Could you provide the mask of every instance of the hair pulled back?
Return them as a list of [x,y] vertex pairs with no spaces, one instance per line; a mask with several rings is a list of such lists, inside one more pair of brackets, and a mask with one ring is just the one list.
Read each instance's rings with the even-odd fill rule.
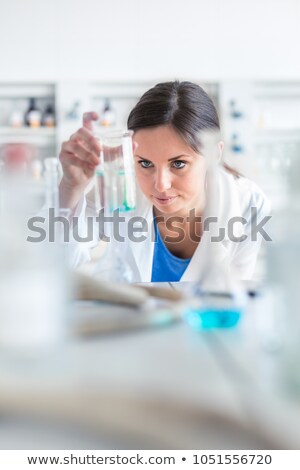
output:
[[135,131],[141,129],[163,125],[171,125],[183,139],[194,151],[199,152],[201,148],[201,143],[199,140],[199,132],[207,129],[214,130],[219,130],[220,126],[217,111],[212,100],[204,90],[199,85],[186,81],[181,82],[177,81],[173,81],[158,84],[146,92],[140,99],[129,115],[127,124],[129,129]]

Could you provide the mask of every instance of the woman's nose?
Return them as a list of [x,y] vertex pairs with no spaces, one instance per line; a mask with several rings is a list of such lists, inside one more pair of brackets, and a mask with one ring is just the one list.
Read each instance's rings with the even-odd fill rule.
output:
[[154,187],[157,192],[162,193],[168,190],[172,187],[171,175],[170,175],[168,170],[158,170],[155,175],[155,178]]

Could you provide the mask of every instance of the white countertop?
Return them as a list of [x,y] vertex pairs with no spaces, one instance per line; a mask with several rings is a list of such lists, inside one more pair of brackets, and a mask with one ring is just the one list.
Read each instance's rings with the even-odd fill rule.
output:
[[[1,373],[0,408],[15,419],[38,420],[40,426],[50,422],[58,427],[69,426],[78,433],[88,435],[87,443],[81,439],[81,446],[94,446],[96,442],[100,448],[177,448],[182,449],[213,448],[300,448],[300,406],[281,395],[273,381],[272,368],[276,362],[276,356],[265,352],[262,347],[251,307],[236,329],[219,331],[195,332],[183,321],[161,327],[147,328],[102,335],[87,339],[73,338],[61,347],[31,356],[18,353],[2,355],[0,366]],[[85,315],[88,303],[79,302],[73,305],[78,310],[76,315]],[[11,432],[13,438],[25,424],[19,420]],[[53,431],[49,430],[49,436],[42,441],[45,448],[53,442]],[[0,436],[6,436],[6,444],[1,444],[8,446],[5,425],[0,420]],[[102,304],[96,304],[99,310],[107,308]],[[122,309],[114,306],[119,316]],[[70,445],[77,446],[75,437]]]

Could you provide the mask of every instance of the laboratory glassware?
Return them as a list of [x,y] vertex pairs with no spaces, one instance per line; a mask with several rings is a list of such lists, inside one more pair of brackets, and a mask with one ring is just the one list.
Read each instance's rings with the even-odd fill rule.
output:
[[136,185],[133,152],[132,131],[111,131],[99,136],[96,134],[102,145],[101,160],[96,170],[96,180],[95,184],[96,198],[96,207],[99,211],[103,207],[106,213],[111,213],[115,210],[122,212],[129,212],[135,210],[136,200]]
[[45,159],[45,172],[44,174],[46,186],[46,204],[47,208],[52,208],[58,211],[59,205],[59,200],[58,181],[59,175],[58,170],[59,162],[56,157],[49,157]]
[[35,186],[35,180],[29,181],[19,175],[10,176],[7,173],[1,183],[0,206],[1,223],[0,238],[0,344],[3,351],[24,351],[28,352],[37,351],[62,344],[67,336],[67,318],[70,276],[66,271],[67,267],[64,255],[64,248],[60,242],[50,243],[48,239],[36,239],[37,232],[32,231],[33,224],[39,227],[39,234],[48,232],[47,219],[42,212],[35,212],[45,194],[45,188],[42,184]]
[[294,145],[288,144],[285,151],[282,155],[280,163],[282,166],[288,159],[289,163],[287,174],[286,194],[281,194],[274,209],[270,227],[272,241],[267,244],[267,288],[272,297],[272,308],[274,328],[279,346],[277,356],[276,378],[281,389],[300,396],[300,374],[299,370],[300,350],[300,319],[299,315],[300,301],[299,276],[300,272],[300,189],[299,185],[300,171],[300,145]]
[[219,186],[218,182],[220,169],[221,151],[219,145],[220,137],[218,132],[204,132],[200,137],[202,144],[202,153],[206,159],[207,164],[206,183],[206,202],[203,219],[204,223],[211,217],[215,222],[209,225],[209,230],[204,231],[203,236],[207,238],[208,244],[201,272],[198,281],[189,286],[187,292],[189,299],[184,314],[184,318],[191,327],[196,330],[202,330],[220,328],[228,328],[237,325],[246,306],[246,296],[230,268],[228,257],[222,248],[221,242],[218,238],[221,232],[220,221],[220,215],[218,210],[219,200]]
[[[96,169],[95,178],[95,204],[98,211],[103,210],[105,215],[111,215],[116,211],[128,216],[136,209],[136,183],[133,152],[132,131],[110,131],[99,137],[101,144],[101,148],[100,163]],[[106,247],[105,253],[99,261],[96,267],[95,274],[105,280],[110,280],[118,282],[131,282],[133,279],[133,273],[131,268],[124,260],[120,248],[110,239]],[[114,237],[114,231],[112,225],[108,231],[110,238]]]

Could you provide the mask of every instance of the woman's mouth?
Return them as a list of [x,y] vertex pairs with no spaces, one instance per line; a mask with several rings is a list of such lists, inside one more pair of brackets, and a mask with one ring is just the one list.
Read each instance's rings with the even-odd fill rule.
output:
[[173,196],[160,198],[158,197],[153,196],[154,199],[158,204],[163,205],[167,205],[172,203],[177,197],[178,196]]

